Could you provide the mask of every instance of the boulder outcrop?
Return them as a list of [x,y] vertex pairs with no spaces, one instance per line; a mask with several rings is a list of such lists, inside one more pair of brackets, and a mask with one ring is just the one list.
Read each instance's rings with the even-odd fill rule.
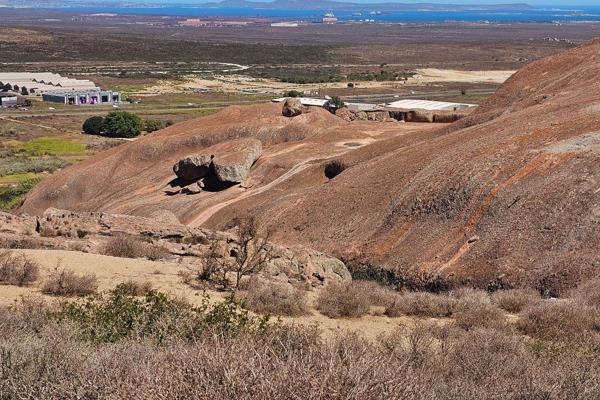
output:
[[[173,170],[178,177],[187,182],[195,182],[205,178],[210,181],[215,179],[221,183],[240,183],[244,181],[254,163],[260,156],[262,152],[262,144],[260,140],[252,138],[243,138],[224,142],[206,149],[206,153],[188,156],[180,160],[173,166]],[[203,189],[204,185],[203,181],[198,186]]]
[[300,100],[296,98],[288,98],[284,103],[282,111],[282,115],[286,117],[294,117],[302,114],[303,110],[303,106]]

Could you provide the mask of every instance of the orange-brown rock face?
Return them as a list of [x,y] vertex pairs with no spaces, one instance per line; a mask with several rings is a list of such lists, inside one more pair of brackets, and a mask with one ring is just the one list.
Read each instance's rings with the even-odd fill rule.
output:
[[[183,223],[224,229],[239,217],[254,215],[274,229],[279,243],[302,243],[335,255],[404,272],[410,270],[486,285],[552,282],[569,285],[596,273],[600,266],[600,46],[599,40],[530,65],[513,76],[477,112],[451,125],[384,122],[347,122],[318,108],[291,119],[281,116],[280,104],[228,109],[216,115],[180,124],[104,153],[53,176],[33,191],[21,210],[37,214],[50,206],[79,210],[98,210],[143,215],[162,208],[172,211]],[[163,190],[174,177],[171,167],[180,158],[221,140],[252,136],[262,141],[264,153],[251,170],[244,187],[235,186],[219,192],[167,196]],[[348,167],[331,181],[322,174],[326,163],[336,158]]]

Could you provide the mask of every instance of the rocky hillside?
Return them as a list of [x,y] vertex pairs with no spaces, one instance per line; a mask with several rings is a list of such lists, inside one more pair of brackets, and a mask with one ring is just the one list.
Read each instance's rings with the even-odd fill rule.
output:
[[[471,282],[481,286],[544,286],[556,291],[595,274],[600,264],[600,50],[600,39],[577,48],[529,65],[509,79],[504,86],[475,113],[453,125],[347,122],[318,109],[293,118],[284,118],[277,104],[230,109],[216,115],[182,124],[112,150],[62,172],[40,185],[27,199],[21,211],[38,214],[50,206],[79,210],[100,210],[147,216],[160,207],[171,210],[184,223],[222,229],[230,228],[240,216],[254,215],[276,231],[275,240],[285,244],[302,243],[350,261],[384,268],[428,282],[447,281]],[[210,193],[166,195],[165,188],[174,177],[172,165],[194,151],[207,152],[218,141],[250,136],[261,140],[265,150],[241,187],[237,186]],[[326,163],[340,159],[347,168],[332,180],[322,174]]]

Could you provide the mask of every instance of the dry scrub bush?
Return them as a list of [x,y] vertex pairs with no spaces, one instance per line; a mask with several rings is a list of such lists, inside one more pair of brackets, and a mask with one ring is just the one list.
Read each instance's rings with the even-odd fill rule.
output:
[[570,297],[571,297],[582,303],[587,305],[596,307],[600,307],[600,278],[596,278],[590,280],[579,286],[570,293]]
[[[6,398],[74,399],[78,398],[151,399],[158,398],[265,399],[280,400],[294,398],[313,400],[322,399],[437,399],[441,400],[510,399],[586,400],[600,397],[600,346],[599,338],[592,338],[588,352],[565,345],[558,357],[555,349],[541,346],[519,336],[487,329],[462,330],[451,326],[439,327],[419,324],[380,338],[368,340],[356,335],[337,335],[324,341],[316,328],[282,327],[258,333],[245,330],[234,335],[215,334],[210,330],[187,339],[176,329],[160,329],[153,331],[167,337],[158,347],[145,336],[129,335],[91,344],[80,333],[79,323],[68,320],[35,320],[37,324],[3,324],[3,321],[22,321],[29,318],[22,310],[0,308],[0,393]],[[160,308],[139,300],[128,301],[116,309],[143,311],[141,321],[175,321],[186,326],[191,314],[170,309],[171,305],[159,302]],[[98,316],[109,310],[102,307]],[[153,322],[153,330],[162,327]],[[142,317],[148,313],[158,318]],[[137,328],[148,328],[145,323]],[[112,317],[121,317],[120,311]]]
[[11,285],[22,286],[35,282],[39,276],[39,265],[34,261],[30,259],[25,255],[21,255],[15,254],[9,251],[0,252],[0,282]]
[[453,309],[457,301],[450,296],[425,292],[408,292],[403,294],[396,296],[392,304],[387,307],[385,313],[387,316],[394,317],[405,315],[437,318],[438,317],[448,317],[452,315]]
[[323,314],[332,318],[354,318],[364,316],[369,312],[370,308],[369,296],[360,285],[356,285],[355,282],[336,283],[329,284],[329,285],[323,288],[317,299],[317,309]]
[[466,330],[470,330],[476,328],[485,328],[499,330],[504,329],[508,327],[508,322],[505,314],[500,309],[488,302],[484,302],[472,299],[466,300],[459,300],[453,313],[454,323],[459,327]]
[[142,282],[138,282],[130,280],[122,283],[118,285],[115,290],[119,290],[124,294],[130,296],[144,296],[153,290],[151,282],[147,281]]
[[252,278],[249,283],[246,293],[243,295],[244,303],[249,309],[257,313],[281,316],[301,316],[309,313],[306,292],[295,288],[291,284],[268,281]]
[[506,311],[512,313],[520,313],[525,307],[536,304],[537,302],[541,301],[541,297],[539,293],[531,289],[513,289],[509,290],[503,290],[495,292],[491,297],[493,304]]
[[600,309],[583,304],[570,300],[547,300],[531,307],[526,308],[522,313],[517,323],[518,330],[524,334],[537,338],[558,340],[560,339],[571,338],[588,333],[595,333],[600,332]]
[[92,274],[79,275],[72,271],[58,268],[47,278],[42,287],[42,293],[51,295],[62,296],[85,296],[95,293],[98,285],[96,276]]
[[163,259],[168,257],[170,253],[165,247],[145,242],[130,236],[117,236],[109,239],[104,245],[102,250],[102,254],[115,257],[128,258],[146,258],[153,261]]

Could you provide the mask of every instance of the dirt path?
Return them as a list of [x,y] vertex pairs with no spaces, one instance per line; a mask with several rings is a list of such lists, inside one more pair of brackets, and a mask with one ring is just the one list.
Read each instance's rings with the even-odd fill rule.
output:
[[7,121],[11,122],[28,126],[31,126],[49,130],[58,131],[56,128],[48,126],[37,124],[32,123],[18,120],[6,117],[0,117],[1,120]]

